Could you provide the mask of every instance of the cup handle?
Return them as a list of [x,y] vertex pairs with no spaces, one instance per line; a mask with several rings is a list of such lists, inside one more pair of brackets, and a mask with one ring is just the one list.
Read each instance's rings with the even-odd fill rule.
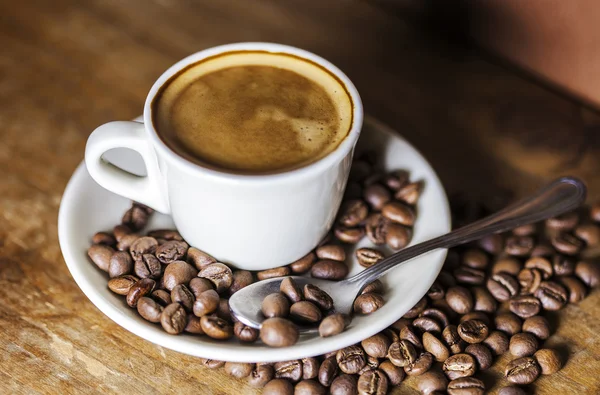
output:
[[[98,184],[110,191],[148,206],[160,212],[168,214],[170,210],[164,177],[160,170],[156,154],[151,144],[148,140],[143,123],[131,121],[115,121],[100,126],[91,134],[87,141],[85,153],[85,162],[89,173]],[[147,176],[138,176],[120,169],[102,158],[103,154],[112,148],[128,148],[139,153],[143,159],[147,170]]]

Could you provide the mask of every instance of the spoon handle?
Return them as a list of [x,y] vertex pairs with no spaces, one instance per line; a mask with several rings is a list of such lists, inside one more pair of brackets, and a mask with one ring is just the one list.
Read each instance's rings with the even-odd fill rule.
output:
[[463,227],[446,234],[407,248],[392,255],[371,267],[346,280],[348,282],[361,284],[361,289],[387,272],[413,258],[440,248],[448,248],[479,239],[490,234],[504,232],[519,226],[540,221],[575,209],[584,202],[586,194],[586,188],[583,182],[573,177],[564,177],[556,180],[532,195],[519,201],[496,213]]

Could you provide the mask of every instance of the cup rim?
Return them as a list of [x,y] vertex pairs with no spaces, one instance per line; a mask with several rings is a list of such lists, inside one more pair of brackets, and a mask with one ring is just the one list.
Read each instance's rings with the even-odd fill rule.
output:
[[[192,54],[179,61],[166,70],[155,82],[148,93],[144,106],[143,117],[145,128],[153,145],[165,158],[169,158],[171,162],[191,173],[217,178],[234,183],[258,183],[288,180],[295,180],[312,176],[339,163],[354,147],[359,137],[363,122],[363,108],[360,96],[356,88],[349,78],[336,66],[327,60],[311,52],[287,45],[265,42],[241,42],[212,47]],[[257,50],[278,53],[286,53],[306,59],[323,67],[336,76],[345,86],[353,103],[353,120],[349,133],[334,150],[316,161],[296,169],[268,174],[247,174],[231,173],[199,165],[188,160],[178,154],[166,145],[158,135],[152,120],[152,103],[156,95],[162,87],[170,78],[189,65],[208,57],[224,53],[244,50],[249,51]]]

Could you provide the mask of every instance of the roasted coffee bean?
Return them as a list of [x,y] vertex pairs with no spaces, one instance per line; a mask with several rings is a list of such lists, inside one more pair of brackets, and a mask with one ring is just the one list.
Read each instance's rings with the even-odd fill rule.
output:
[[590,215],[590,219],[595,222],[600,222],[600,202],[596,202],[591,205],[589,215]]
[[209,265],[218,262],[215,258],[204,252],[194,247],[190,247],[187,251],[187,261],[191,264],[198,270],[202,270]]
[[528,318],[523,322],[523,326],[522,328],[523,332],[531,333],[541,340],[546,340],[550,335],[550,326],[546,318],[542,316],[534,316],[529,318]]
[[287,266],[280,266],[282,267],[278,267],[271,269],[264,270],[257,273],[257,278],[262,281],[267,279],[274,278],[289,276],[291,272],[291,269]]
[[536,297],[528,295],[522,295],[511,298],[509,305],[510,311],[522,318],[528,318],[538,314],[541,308],[541,302]]
[[387,227],[385,238],[385,242],[391,249],[396,250],[402,249],[408,245],[412,237],[412,233],[410,229],[398,224],[394,223],[390,223]]
[[130,254],[128,252],[120,251],[115,251],[110,258],[108,269],[109,277],[113,278],[132,273],[133,267],[133,261]]
[[282,378],[287,379],[295,383],[301,380],[303,372],[302,364],[301,360],[291,360],[287,361],[278,362],[274,364],[275,374],[275,378]]
[[390,329],[392,328],[396,330],[399,333],[404,327],[409,326],[412,324],[412,321],[413,320],[402,317],[393,323],[390,327]]
[[391,199],[391,194],[388,189],[380,184],[375,183],[370,185],[365,188],[363,195],[364,198],[375,211],[381,211],[386,203],[388,203]]
[[393,191],[396,191],[400,189],[404,186],[409,182],[409,175],[407,171],[401,170],[397,170],[386,175],[383,180],[386,186]]
[[445,298],[444,299],[436,300],[431,301],[432,306],[444,312],[450,320],[454,319],[459,315],[453,310],[451,309]]
[[487,314],[483,312],[479,311],[472,311],[460,317],[459,324],[465,322],[465,321],[474,320],[482,321],[484,323],[489,326],[491,325],[491,321]]
[[162,289],[156,289],[158,290],[154,290],[151,294],[151,298],[157,302],[159,304],[164,307],[167,305],[172,303],[170,293]]
[[399,200],[407,204],[414,206],[417,202],[420,196],[422,189],[422,182],[412,182],[405,185],[397,191],[394,195],[395,199]]
[[534,295],[535,297],[539,299],[542,305],[546,310],[553,311],[561,309],[568,301],[568,294],[566,289],[561,285],[555,282],[551,281],[544,281],[540,283],[540,284]]
[[382,333],[378,333],[362,341],[361,345],[367,355],[376,358],[383,358],[386,356],[388,349],[391,345],[391,341],[386,335]]
[[[187,324],[187,315],[185,311],[181,305],[177,303],[172,303],[164,308],[160,318],[160,322],[163,328],[167,333],[172,334],[178,334],[182,332],[185,328]],[[202,324],[202,328],[206,333],[206,330]]]
[[541,241],[543,242],[538,242],[530,254],[531,257],[544,257],[548,258],[552,256],[555,252],[554,248],[547,242],[545,241]]
[[195,277],[190,280],[188,287],[189,290],[191,291],[195,298],[198,298],[200,294],[201,294],[205,291],[214,289],[213,283],[204,278]]
[[574,274],[575,270],[576,263],[573,257],[569,257],[558,254],[553,257],[552,262],[552,269],[553,273],[557,276],[569,276]]
[[231,376],[237,378],[243,378],[248,377],[252,372],[255,364],[248,363],[230,362],[226,362],[224,366],[225,372]]
[[537,233],[536,225],[534,224],[527,224],[514,228],[512,231],[513,234],[517,236],[531,236]]
[[527,268],[520,271],[517,277],[520,285],[520,293],[524,295],[533,294],[536,292],[539,286],[542,281],[542,272],[537,269],[527,269]]
[[492,274],[502,273],[506,273],[515,276],[519,273],[523,266],[521,262],[515,258],[511,257],[508,257],[499,259],[493,264],[492,269]]
[[126,298],[127,304],[131,307],[136,307],[137,303],[141,297],[143,297],[151,293],[154,289],[156,285],[155,281],[151,279],[141,279],[135,283],[131,286]]
[[264,344],[274,347],[286,347],[294,344],[297,342],[299,335],[298,328],[290,321],[286,319],[278,317],[270,318],[263,322],[260,332],[260,337]]
[[600,245],[600,227],[595,224],[584,224],[580,225],[576,228],[574,232],[575,236],[584,241],[587,246],[594,247]]
[[119,277],[113,278],[108,281],[108,288],[113,292],[120,295],[127,295],[132,287],[139,279],[132,275],[124,275]]
[[171,298],[172,302],[181,304],[187,312],[191,312],[195,301],[194,295],[192,293],[184,284],[178,284],[171,292]]
[[471,294],[468,289],[458,286],[450,287],[446,292],[446,300],[448,304],[452,310],[459,314],[465,314],[472,311],[474,305],[473,298]]
[[398,336],[397,332],[390,327],[386,328],[381,333],[385,335],[391,342],[396,342],[400,340],[399,336]]
[[300,361],[302,361],[302,379],[306,380],[310,379],[314,379],[318,377],[318,372],[320,364],[319,360],[315,357],[311,357],[309,358],[304,358]]
[[260,388],[264,387],[267,383],[273,379],[274,375],[274,371],[273,366],[269,365],[257,365],[248,377],[248,384],[252,387],[256,388]]
[[578,279],[572,276],[566,276],[562,277],[558,277],[557,281],[564,286],[568,293],[568,301],[571,303],[577,303],[583,300],[587,293],[587,289],[585,285]]
[[151,278],[157,280],[161,277],[163,269],[161,264],[156,257],[152,254],[143,254],[139,259],[135,261],[134,270],[136,275],[141,278]]
[[521,319],[512,313],[501,313],[503,314],[496,315],[494,319],[496,329],[503,332],[508,335],[511,336],[517,333],[521,332],[522,327],[522,323]]
[[174,262],[172,261],[182,260],[186,255],[189,245],[183,241],[172,240],[164,243],[156,248],[156,256],[161,263],[168,264]]
[[349,323],[349,317],[343,314],[336,313],[328,316],[323,319],[319,326],[319,333],[321,337],[328,337],[336,335],[342,332]]
[[358,380],[357,387],[359,395],[386,395],[388,388],[388,380],[387,376],[383,372],[378,369],[368,370],[361,374]]
[[562,367],[562,361],[559,355],[555,350],[551,349],[541,349],[536,351],[533,357],[537,362],[541,369],[541,374],[546,375],[554,374],[559,371]]
[[464,351],[466,346],[466,342],[459,336],[457,328],[455,325],[448,325],[443,329],[442,336],[444,341],[448,347],[451,353],[454,354],[460,353]]
[[141,237],[137,234],[126,234],[128,235],[123,235],[120,239],[120,241],[118,238],[117,249],[120,251],[126,251],[124,252],[130,251],[130,249],[134,242],[135,242]]
[[287,298],[283,294],[279,293],[273,293],[266,296],[263,301],[261,306],[261,310],[263,314],[266,318],[281,317],[287,317],[290,312],[290,304]]
[[572,211],[552,218],[547,219],[545,222],[546,227],[550,229],[562,231],[566,231],[574,229],[577,225],[579,221],[579,216],[576,211]]
[[347,374],[356,374],[365,366],[366,362],[366,357],[363,349],[357,346],[349,346],[338,351],[336,355],[336,360],[341,371]]
[[97,232],[92,238],[92,243],[95,244],[101,244],[113,247],[117,242],[115,238],[112,234],[105,232]]
[[417,328],[423,332],[432,332],[441,333],[443,327],[435,319],[428,317],[419,317],[413,320],[413,326]]
[[456,268],[453,273],[458,283],[464,284],[479,285],[483,284],[485,281],[485,272],[482,270],[475,269],[465,266]]
[[165,288],[170,291],[178,284],[188,284],[198,273],[194,267],[187,263],[183,261],[175,261],[166,266],[164,270],[163,281]]
[[316,305],[311,302],[307,301],[300,301],[292,304],[289,310],[290,317],[292,320],[301,324],[314,324],[320,322],[322,318],[322,314],[320,310]]
[[435,300],[439,300],[444,298],[445,296],[445,289],[441,283],[436,280],[432,285],[427,293],[427,295],[430,299]]
[[505,246],[504,250],[507,254],[515,256],[525,256],[531,253],[534,247],[534,239],[529,236],[511,236],[506,239]]
[[[418,376],[428,371],[431,367],[434,361],[434,357],[431,353],[427,352],[422,352],[418,356],[413,363],[409,364],[404,367],[404,371],[407,375],[412,376]],[[392,366],[394,365],[390,363]]]
[[404,318],[408,318],[410,319],[418,317],[420,313],[424,311],[424,310],[427,306],[427,298],[423,297],[408,311],[403,315]]
[[302,301],[303,297],[301,288],[297,284],[291,277],[287,277],[281,282],[280,287],[280,292],[286,296],[292,303],[294,303]]
[[207,266],[198,273],[198,277],[205,278],[209,280],[214,284],[215,288],[218,293],[222,293],[227,290],[232,285],[233,279],[233,274],[230,268],[222,263],[217,262]]
[[372,293],[383,294],[384,292],[384,288],[383,283],[379,280],[374,280],[374,281],[368,284],[361,292],[361,294]]
[[448,395],[483,395],[485,392],[485,386],[482,380],[472,377],[464,377],[453,380],[449,383],[447,389]]
[[447,386],[448,382],[447,378],[442,373],[437,370],[431,370],[417,377],[416,382],[417,387],[421,394],[425,395],[429,395],[440,394],[446,391]]
[[251,272],[244,270],[235,270],[232,274],[232,281],[231,285],[228,290],[229,295],[233,295],[234,293],[247,286],[254,282],[253,274]]
[[175,240],[179,241],[183,241],[183,237],[181,236],[177,230],[169,229],[156,229],[158,230],[153,230],[148,232],[148,235],[157,239],[163,239],[167,241]]
[[486,345],[479,343],[475,344],[471,344],[466,347],[465,352],[470,355],[473,356],[477,363],[478,370],[485,370],[491,367],[493,362],[493,358],[492,354],[490,350]]
[[226,363],[223,361],[214,360],[201,358],[199,360],[201,364],[202,365],[210,369],[214,369],[221,368]]
[[116,225],[113,229],[113,233],[115,240],[116,238],[117,243],[121,241],[124,237],[132,234],[133,230],[125,225],[121,224],[120,225]]
[[303,257],[291,263],[289,266],[292,272],[296,274],[301,274],[309,271],[313,264],[316,258],[315,252],[311,252]]
[[553,275],[553,269],[552,264],[547,258],[543,257],[532,257],[526,261],[524,265],[525,269],[536,269],[540,271],[543,277],[543,279],[547,279]]
[[[353,227],[358,225],[362,223],[367,217],[369,210],[367,204],[363,201],[359,199],[355,199],[346,202],[341,205],[338,221],[341,225],[348,227]],[[332,259],[330,258],[320,258],[323,259]],[[319,255],[317,251],[317,256]]]
[[149,216],[152,212],[148,207],[135,203],[134,203],[130,209],[126,211],[122,219],[122,224],[134,230],[139,230],[145,227],[148,221]]
[[535,381],[542,371],[536,360],[530,357],[522,357],[509,362],[505,369],[505,376],[510,383],[522,385],[530,384]]
[[417,357],[417,353],[413,344],[407,340],[400,340],[399,342],[395,342],[391,344],[388,350],[387,357],[393,364],[400,367],[404,367],[414,362]]
[[378,294],[372,293],[367,293],[358,296],[355,300],[353,306],[354,312],[360,314],[369,314],[377,310],[382,307],[385,302],[382,296]]
[[234,324],[233,330],[234,334],[240,341],[245,342],[253,342],[257,340],[259,331],[255,329],[245,325],[239,321]]
[[331,377],[332,381],[330,385],[330,395],[355,395],[358,393],[357,384],[357,378],[353,375],[342,374],[335,378]]
[[263,391],[263,395],[294,395],[294,388],[293,384],[289,381],[284,379],[275,379],[270,381],[264,386]]
[[201,317],[214,312],[218,309],[220,301],[219,296],[215,290],[210,289],[200,294],[195,300],[192,307],[194,315]]
[[228,299],[222,298],[220,298],[219,303],[219,305],[217,309],[216,314],[218,317],[230,323],[233,323],[233,321],[230,310],[229,306],[229,302]]
[[479,320],[468,320],[459,324],[457,330],[460,337],[468,343],[472,344],[481,342],[487,338],[489,331],[488,326],[483,322]]
[[[389,384],[393,386],[399,386],[404,379],[406,374],[403,369],[394,365],[388,360],[384,360],[379,366],[378,369],[384,373],[388,379]],[[430,356],[431,360],[434,359]]]
[[510,352],[513,356],[518,357],[530,356],[534,354],[537,350],[539,346],[537,338],[533,335],[529,333],[519,333],[512,336],[510,340],[509,347]]
[[[435,308],[427,308],[420,313],[420,317],[425,317],[432,318],[437,324],[441,325],[440,329],[436,331],[440,333],[442,329],[449,325],[449,320],[446,313],[439,309]],[[414,326],[418,327],[420,326],[413,323]],[[422,330],[424,328],[419,328]]]
[[369,267],[375,264],[384,259],[383,253],[378,250],[370,248],[359,248],[355,254],[360,265],[364,267]]
[[359,242],[364,236],[365,232],[364,228],[360,227],[356,227],[352,228],[340,226],[336,226],[334,229],[334,234],[336,238],[340,241],[344,243],[355,244]]
[[324,245],[317,248],[316,253],[317,257],[322,260],[332,260],[337,261],[344,262],[346,258],[345,252],[342,246],[338,245],[328,244],[329,245]]
[[320,260],[313,265],[311,269],[311,276],[315,278],[325,279],[330,280],[341,280],[346,277],[349,271],[348,266],[343,262],[332,260]]
[[588,286],[588,287],[593,288],[600,284],[600,264],[583,260],[585,261],[580,261],[576,264],[575,271],[576,276]]
[[485,269],[489,262],[487,255],[483,251],[476,249],[469,249],[463,253],[462,258],[462,264],[468,267],[475,269]]
[[448,347],[439,339],[429,332],[424,332],[422,338],[423,346],[425,350],[432,354],[435,359],[440,362],[444,361],[449,357],[450,353]]
[[568,233],[561,233],[551,238],[551,242],[553,246],[558,252],[563,254],[572,256],[578,254],[583,247],[583,242],[578,238]]
[[520,387],[514,386],[508,386],[501,388],[498,393],[498,395],[527,395],[526,391]]
[[233,337],[233,328],[231,324],[225,320],[216,316],[203,315],[200,320],[203,331],[204,330],[205,334],[214,339],[223,340]]
[[160,322],[161,315],[163,310],[162,306],[152,299],[148,297],[143,297],[138,300],[137,306],[137,310],[140,315],[145,319],[150,322],[156,323]]
[[504,240],[502,234],[493,234],[484,237],[477,241],[478,246],[488,253],[494,255],[498,255],[503,251],[504,245]]
[[487,288],[496,300],[503,302],[509,300],[513,296],[517,295],[519,291],[519,283],[514,277],[509,274],[505,273],[496,273],[489,278],[487,282]]
[[460,353],[452,356],[445,360],[442,367],[444,372],[449,379],[453,380],[464,377],[470,377],[475,373],[476,369],[476,364],[475,359],[471,355],[464,353]]
[[318,382],[314,380],[304,380],[296,384],[294,391],[294,395],[325,395],[327,392],[326,388]]
[[497,303],[495,299],[487,289],[483,287],[474,287],[470,289],[474,299],[474,310],[489,313],[494,313],[497,309]]
[[366,221],[365,227],[367,236],[371,242],[376,245],[380,245],[385,244],[385,239],[387,232],[389,221],[379,213],[374,213],[369,216]]
[[152,237],[144,236],[146,237],[141,237],[135,240],[130,246],[129,250],[135,261],[140,260],[143,254],[153,254],[158,246],[157,240]]
[[323,310],[329,310],[333,307],[334,303],[331,297],[325,292],[316,286],[311,284],[306,284],[303,289],[303,294],[305,299],[314,303],[319,306]]
[[99,244],[95,244],[88,248],[87,252],[88,256],[97,267],[106,272],[109,272],[111,258],[115,251],[113,248],[107,245]]
[[400,202],[396,201],[392,201],[387,203],[382,207],[381,212],[383,216],[392,222],[407,226],[413,226],[415,221],[415,214],[412,208]]
[[418,330],[411,325],[407,325],[400,330],[399,337],[402,340],[406,340],[410,342],[414,346],[418,348],[423,348],[423,344],[421,340],[421,336]]
[[201,326],[200,319],[200,318],[192,314],[188,314],[187,317],[187,323],[184,329],[184,332],[201,335],[205,334]]
[[339,369],[335,356],[331,356],[326,358],[322,363],[319,369],[318,378],[319,382],[326,387],[329,387],[337,374]]
[[498,356],[504,354],[509,348],[509,340],[506,334],[497,330],[491,331],[487,338],[483,342],[492,352],[493,355]]

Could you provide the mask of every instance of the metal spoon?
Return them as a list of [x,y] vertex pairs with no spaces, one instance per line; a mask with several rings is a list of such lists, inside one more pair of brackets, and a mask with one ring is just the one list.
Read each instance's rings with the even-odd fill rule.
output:
[[[353,310],[353,302],[365,286],[377,279],[389,271],[414,258],[441,248],[449,248],[476,240],[490,234],[504,232],[519,226],[547,219],[575,209],[585,201],[586,187],[580,180],[570,177],[563,177],[551,183],[533,195],[518,202],[492,215],[446,234],[407,248],[390,256],[371,267],[343,281],[332,281],[296,276],[292,277],[301,288],[308,284],[316,285],[332,297],[335,310],[340,313],[351,314]],[[237,319],[248,326],[259,329],[264,318],[261,312],[261,303],[267,295],[278,292],[282,278],[273,278],[252,284],[234,293],[229,300],[230,310]],[[317,327],[301,327],[300,332],[305,333],[317,332]]]

